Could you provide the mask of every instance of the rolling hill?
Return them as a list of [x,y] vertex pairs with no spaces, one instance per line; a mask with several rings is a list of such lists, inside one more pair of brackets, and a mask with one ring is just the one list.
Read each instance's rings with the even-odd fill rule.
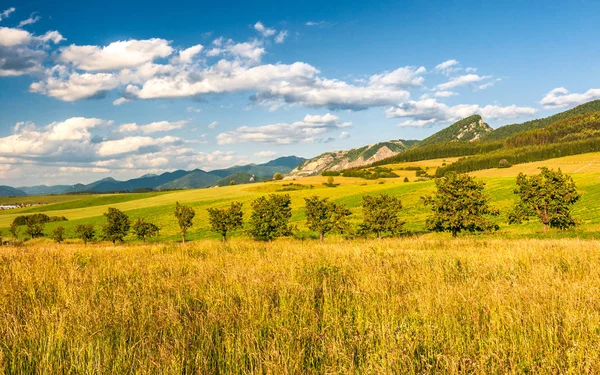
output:
[[12,187],[4,185],[0,185],[0,197],[7,197],[22,196],[26,196],[27,194],[23,191],[19,189],[16,189]]
[[[95,192],[101,193],[112,192],[129,192],[149,189],[158,190],[202,188],[215,185],[220,181],[232,176],[239,183],[249,183],[249,179],[239,177],[243,173],[249,176],[254,175],[256,180],[262,180],[272,177],[275,172],[286,174],[307,159],[295,156],[286,156],[275,159],[263,164],[252,164],[240,166],[235,166],[225,169],[209,171],[209,172],[198,169],[190,171],[179,170],[158,175],[148,175],[124,181],[119,181],[110,177],[89,184],[59,185],[51,186],[41,185],[21,188],[20,195],[44,195]],[[11,193],[7,190],[6,194],[16,195],[15,190]]]

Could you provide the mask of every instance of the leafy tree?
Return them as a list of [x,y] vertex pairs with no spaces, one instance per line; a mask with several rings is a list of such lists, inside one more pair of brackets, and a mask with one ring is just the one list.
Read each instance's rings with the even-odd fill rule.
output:
[[231,186],[236,185],[236,182],[234,180],[230,180],[230,184]]
[[328,198],[320,198],[317,196],[313,196],[308,198],[305,198],[307,223],[309,228],[310,229],[319,233],[322,242],[325,234],[334,231],[338,231],[343,232],[348,226],[347,217],[351,215],[351,212],[342,205],[329,201]]
[[128,234],[131,224],[128,215],[119,210],[115,208],[109,207],[108,211],[104,215],[108,220],[107,224],[103,228],[103,239],[111,241],[114,245],[117,241],[124,242],[124,237]]
[[360,232],[375,233],[380,240],[383,233],[388,232],[392,234],[400,233],[403,229],[404,222],[399,219],[399,212],[402,208],[402,204],[400,199],[385,194],[381,194],[376,196],[371,196],[367,195],[363,196],[362,204],[364,221],[360,225]]
[[243,203],[239,202],[232,202],[229,208],[218,209],[218,208],[208,208],[209,220],[212,230],[220,234],[224,243],[227,241],[227,233],[238,228],[242,227],[243,219],[242,207]]
[[9,231],[14,238],[17,239],[18,239],[18,237],[20,230],[19,226],[13,222],[13,224],[12,222],[9,228]]
[[38,237],[40,237],[44,235],[44,229],[45,225],[44,222],[39,221],[35,220],[28,220],[26,226],[25,230],[25,234],[31,236],[32,239]]
[[409,182],[409,181],[408,177],[405,177],[404,180],[405,184],[407,182]]
[[259,197],[251,203],[252,211],[250,222],[251,227],[250,232],[254,239],[258,240],[269,241],[280,236],[284,236],[291,235],[292,230],[288,223],[292,215],[291,210],[291,199],[289,194],[280,195],[276,194],[272,194],[267,197],[265,196]]
[[193,224],[193,219],[195,215],[194,209],[188,206],[181,205],[177,202],[176,203],[175,216],[178,222],[181,231],[182,237],[182,242],[185,243],[186,235],[188,230]]
[[60,244],[61,243],[64,241],[64,235],[65,231],[64,227],[61,226],[57,226],[59,227],[54,228],[51,235],[54,240],[58,243]]
[[138,218],[134,224],[133,223],[132,229],[137,238],[145,242],[146,238],[154,237],[159,234],[159,227],[154,224],[146,221],[142,218]]
[[540,175],[527,176],[521,173],[517,176],[516,182],[518,186],[514,193],[519,196],[519,201],[509,216],[509,223],[519,223],[531,217],[536,217],[541,221],[544,226],[544,232],[548,227],[561,229],[566,229],[576,225],[576,221],[571,217],[570,206],[579,200],[580,195],[571,176],[562,173],[559,168],[557,172],[542,166]]
[[76,236],[82,240],[83,240],[84,244],[86,244],[94,239],[95,235],[95,229],[93,225],[91,224],[78,224],[75,228],[75,232]]
[[476,180],[471,176],[463,174],[448,173],[445,177],[436,179],[437,192],[432,196],[421,197],[426,205],[432,205],[433,215],[427,219],[427,229],[439,232],[449,231],[455,238],[459,232],[464,231],[472,232],[498,230],[498,225],[492,222],[486,215],[496,216],[500,213],[489,206],[489,197],[483,192],[485,184]]
[[281,173],[277,172],[273,175],[273,180],[283,180],[284,176]]

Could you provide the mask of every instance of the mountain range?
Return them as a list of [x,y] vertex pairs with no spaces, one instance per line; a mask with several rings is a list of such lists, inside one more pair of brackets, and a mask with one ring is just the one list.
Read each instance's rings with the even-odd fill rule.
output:
[[89,184],[61,185],[48,186],[44,185],[18,187],[0,186],[0,196],[15,196],[61,194],[95,192],[100,193],[113,192],[155,190],[185,189],[200,188],[204,187],[229,185],[232,180],[236,183],[247,183],[269,179],[277,172],[287,174],[299,164],[307,159],[295,156],[287,156],[278,158],[263,164],[252,164],[241,166],[235,166],[225,169],[209,171],[209,172],[198,169],[190,171],[179,170],[172,172],[166,172],[159,175],[147,175],[125,181],[119,181],[109,177]]

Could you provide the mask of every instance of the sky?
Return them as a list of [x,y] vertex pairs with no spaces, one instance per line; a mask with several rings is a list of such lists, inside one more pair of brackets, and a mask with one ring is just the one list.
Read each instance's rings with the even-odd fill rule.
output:
[[347,149],[394,139],[422,139],[467,116],[479,114],[493,127],[544,117],[600,97],[600,1],[385,1],[353,2],[308,0],[299,2],[263,1],[215,2],[83,1],[0,0],[0,185],[20,186],[86,183],[110,176],[122,180],[180,169],[216,169],[251,163],[262,163],[281,156],[294,155],[310,158],[328,151]]

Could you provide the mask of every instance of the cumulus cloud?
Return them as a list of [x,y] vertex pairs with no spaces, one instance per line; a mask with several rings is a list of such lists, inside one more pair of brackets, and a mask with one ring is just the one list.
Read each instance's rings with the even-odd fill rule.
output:
[[474,114],[479,114],[485,119],[508,119],[532,115],[538,111],[534,108],[530,107],[519,107],[515,105],[506,106],[488,105],[481,107],[476,104],[463,104],[452,106],[439,102],[435,99],[425,99],[418,101],[410,101],[387,109],[386,113],[388,117],[397,118],[409,118],[411,119],[400,124],[400,126],[424,126],[436,123],[454,122]]
[[344,132],[346,131],[342,132],[341,132],[339,136],[340,139],[346,139],[351,137],[349,136],[351,136],[349,132]]
[[211,129],[215,129],[217,127],[218,123],[217,121],[214,121],[208,125],[208,128]]
[[298,121],[290,124],[286,123],[280,123],[255,127],[242,126],[230,132],[220,133],[217,137],[217,143],[221,145],[225,145],[250,142],[254,143],[273,144],[278,144],[282,145],[300,143],[311,143],[323,141],[319,136],[334,130],[351,126],[351,123],[347,122],[342,123],[338,117],[328,113],[325,115],[306,115],[302,121]]
[[276,30],[274,29],[265,27],[263,23],[259,21],[254,25],[254,29],[260,33],[263,37],[268,37],[272,36],[276,34]]
[[418,68],[410,66],[402,67],[390,72],[385,72],[381,74],[376,74],[369,77],[369,82],[372,87],[388,87],[409,88],[421,86],[423,85],[424,79],[421,75],[427,71],[423,66]]
[[13,28],[4,27],[0,27],[0,46],[5,47],[12,47],[29,43],[33,37],[29,32],[24,30]]
[[461,69],[458,68],[459,63],[457,60],[453,59],[442,62],[442,63],[439,64],[434,68],[436,72],[439,72],[448,75]]
[[106,141],[101,143],[97,151],[99,156],[110,156],[131,153],[146,147],[157,146],[176,143],[182,141],[179,137],[167,136],[160,138],[155,138],[143,136],[132,136],[123,138],[124,139]]
[[254,155],[261,158],[271,158],[278,154],[274,151],[261,151],[254,154]]
[[476,74],[467,74],[459,76],[450,78],[448,82],[441,84],[437,85],[436,88],[442,91],[451,89],[457,87],[477,83],[492,77],[490,75],[484,76],[480,76]]
[[88,71],[105,71],[137,67],[158,58],[162,58],[170,56],[173,51],[167,40],[156,38],[145,40],[135,40],[119,41],[111,43],[107,46],[102,47],[90,45],[82,46],[73,45],[66,47],[60,49],[59,61],[71,64],[76,68]]
[[144,125],[139,125],[136,123],[129,123],[121,125],[117,130],[117,132],[122,133],[138,133],[149,134],[157,132],[164,132],[173,130],[182,129],[188,122],[184,120],[172,122],[168,121],[162,121],[154,122]]
[[183,50],[179,51],[179,57],[172,62],[176,63],[188,63],[192,62],[193,58],[199,54],[204,49],[203,45],[199,44],[194,46],[193,46]]
[[560,87],[552,90],[544,96],[540,103],[543,107],[547,109],[571,107],[593,100],[600,99],[600,89],[590,89],[583,93],[570,93],[565,87]]

